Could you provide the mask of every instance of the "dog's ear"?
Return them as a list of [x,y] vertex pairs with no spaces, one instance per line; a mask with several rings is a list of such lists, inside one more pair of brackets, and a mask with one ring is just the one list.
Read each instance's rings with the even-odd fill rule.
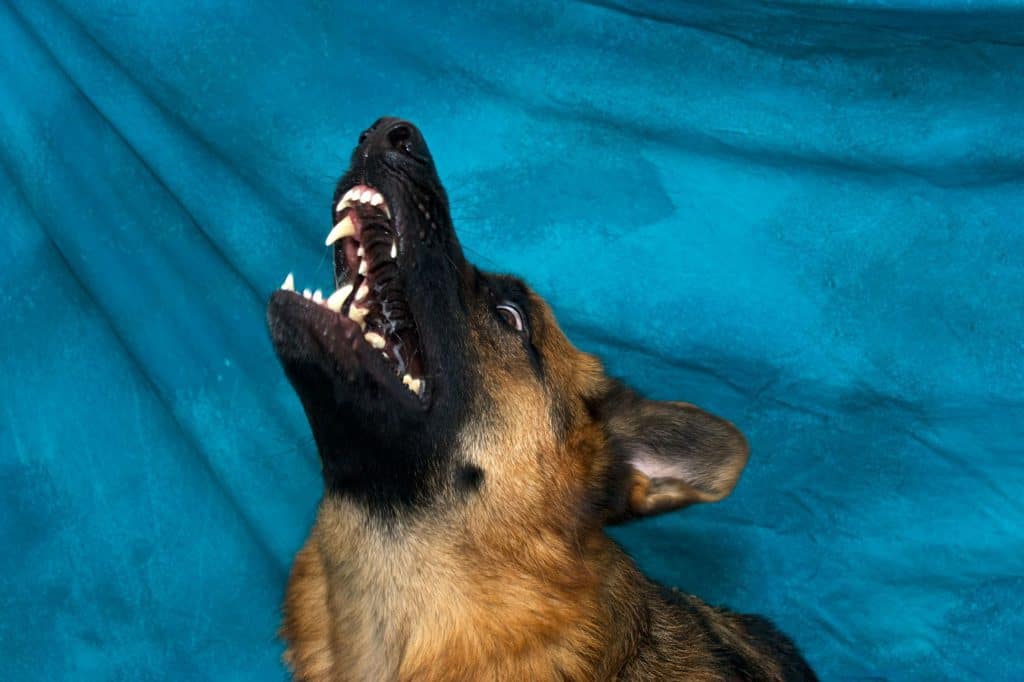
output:
[[617,389],[603,400],[600,414],[611,451],[612,465],[608,470],[607,523],[616,523],[633,518],[652,515],[684,507],[694,503],[718,501],[728,495],[735,486],[747,461],[749,451],[746,439],[731,423],[687,403],[644,400],[629,390]]

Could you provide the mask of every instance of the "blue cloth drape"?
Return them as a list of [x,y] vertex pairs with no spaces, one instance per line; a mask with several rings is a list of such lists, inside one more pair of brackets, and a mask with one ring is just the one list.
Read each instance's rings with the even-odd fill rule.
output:
[[333,185],[360,130],[381,114],[406,116],[421,126],[435,154],[468,255],[484,268],[520,273],[553,303],[570,338],[650,396],[693,401],[735,421],[752,441],[752,461],[731,499],[614,531],[650,575],[719,604],[766,614],[794,637],[825,679],[1024,679],[1024,463],[1024,6],[993,2],[515,2],[254,3],[12,0],[0,4],[0,501],[0,679],[281,679],[276,629],[286,570],[312,519],[320,488],[317,459],[299,404],[280,372],[263,327],[264,301],[290,269],[305,284],[329,283],[330,262],[323,247]]

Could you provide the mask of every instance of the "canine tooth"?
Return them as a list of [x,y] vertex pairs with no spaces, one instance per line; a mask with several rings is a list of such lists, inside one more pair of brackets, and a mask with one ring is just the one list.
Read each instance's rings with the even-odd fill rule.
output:
[[317,289],[313,292],[312,299],[314,302],[321,303],[323,302],[323,297],[321,289]]
[[356,292],[355,297],[356,302],[365,298],[369,292],[368,286],[364,282]]
[[288,273],[285,279],[280,288],[287,291],[294,291],[294,278],[292,273]]
[[421,380],[417,378],[413,378],[410,374],[406,373],[402,378],[403,384],[407,386],[409,390],[418,395],[419,395],[422,384]]
[[379,350],[384,348],[386,344],[385,339],[379,334],[371,331],[364,334],[364,339],[374,348]]
[[365,255],[364,247],[360,246],[357,249],[356,255],[361,258]]
[[307,288],[303,290],[303,294],[304,298],[309,299],[313,298],[312,297],[312,293],[310,289]]
[[354,224],[350,216],[346,216],[341,220],[335,224],[325,240],[325,245],[330,246],[341,239],[347,237],[351,237],[355,235],[355,229]]
[[335,312],[340,312],[343,302],[347,299],[353,288],[353,284],[346,284],[337,290],[327,298],[326,304],[329,309]]
[[397,257],[397,243],[393,242],[391,246],[390,253],[390,257],[393,259]]
[[364,190],[360,196],[359,199],[361,203],[366,203],[370,202],[373,193],[369,190]]
[[391,220],[392,216],[389,208],[387,204],[384,204],[380,207],[384,210],[383,211],[388,219],[389,220]]
[[383,196],[379,193],[376,192],[371,195],[370,201],[371,205],[375,206],[379,206],[383,201]]
[[367,264],[365,260],[360,260],[358,268],[358,274],[362,275],[366,275],[368,268]]
[[325,241],[325,245],[329,246],[341,239],[345,237],[354,236],[355,232],[354,225],[350,217],[347,216],[338,222],[330,232]]

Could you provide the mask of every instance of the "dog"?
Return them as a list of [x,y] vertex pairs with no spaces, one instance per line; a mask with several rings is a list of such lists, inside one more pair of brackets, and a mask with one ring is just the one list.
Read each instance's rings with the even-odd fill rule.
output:
[[732,424],[689,403],[651,401],[605,374],[598,359],[575,348],[560,329],[547,303],[518,278],[481,271],[466,259],[452,226],[448,201],[422,133],[408,121],[383,117],[363,133],[333,197],[333,227],[327,238],[335,266],[333,294],[296,290],[292,274],[270,299],[267,316],[273,346],[309,420],[322,465],[324,491],[316,522],[291,571],[284,607],[285,662],[298,680],[815,680],[815,675],[791,641],[762,617],[732,613],[652,582],[605,532],[605,526],[721,499],[731,492],[748,458],[748,442]]

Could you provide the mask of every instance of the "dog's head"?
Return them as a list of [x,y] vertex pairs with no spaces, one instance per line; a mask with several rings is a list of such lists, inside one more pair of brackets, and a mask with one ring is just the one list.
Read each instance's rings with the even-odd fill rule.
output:
[[[732,425],[689,404],[647,401],[605,374],[597,358],[577,350],[562,333],[548,305],[518,278],[482,272],[466,260],[453,229],[447,199],[421,132],[408,122],[384,117],[361,135],[348,172],[339,180],[332,205],[334,227],[326,241],[333,249],[335,270],[334,293],[326,297],[296,293],[290,279],[270,300],[268,320],[276,351],[305,408],[321,456],[327,495],[347,498],[377,516],[399,520],[417,515],[452,519],[468,532],[494,536],[494,528],[517,526],[519,535],[549,530],[568,538],[612,522],[719,499],[730,493],[748,457],[745,439]],[[491,537],[498,544],[513,538]]]

